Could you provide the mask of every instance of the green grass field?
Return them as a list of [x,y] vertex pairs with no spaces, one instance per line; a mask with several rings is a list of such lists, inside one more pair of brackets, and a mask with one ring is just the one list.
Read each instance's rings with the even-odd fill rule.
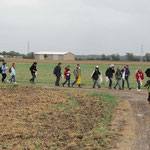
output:
[[[43,83],[54,84],[55,82],[55,78],[53,75],[53,71],[54,67],[58,64],[54,63],[50,63],[40,62],[42,63],[38,63],[37,67],[38,71],[38,74],[36,80],[37,83]],[[29,83],[29,78],[30,80],[31,76],[29,69],[32,63],[26,62],[17,62],[16,65],[16,79],[18,83]],[[91,78],[91,73],[94,71],[95,67],[98,64],[92,64],[88,63],[90,64],[81,64],[82,82],[82,86],[92,86],[93,82],[93,81]],[[137,87],[137,83],[135,77],[136,70],[141,66],[135,65],[131,65],[130,68],[131,75],[130,78],[130,82],[131,88],[135,88]],[[108,83],[106,83],[105,78],[105,73],[106,69],[110,66],[103,64],[105,65],[99,65],[100,71],[101,71],[103,76],[103,80],[102,87],[108,87]],[[72,75],[71,78],[71,82],[75,81],[74,80],[73,70],[75,69],[76,65],[77,64],[70,64],[71,68]],[[148,66],[142,66],[143,73],[146,69],[150,67]],[[68,64],[63,64],[62,67],[62,71],[63,73],[64,69]],[[12,62],[8,62],[6,67],[10,67],[11,63]],[[146,82],[148,78],[147,78],[145,74],[144,84]],[[9,73],[7,73],[7,79],[11,78],[10,77]],[[116,81],[114,77],[113,79],[113,83],[114,85]],[[61,79],[60,83],[64,82],[65,79]],[[118,66],[119,65],[115,65],[115,70]],[[121,65],[119,66],[122,68],[125,66]],[[125,82],[125,87],[127,87],[126,83]]]

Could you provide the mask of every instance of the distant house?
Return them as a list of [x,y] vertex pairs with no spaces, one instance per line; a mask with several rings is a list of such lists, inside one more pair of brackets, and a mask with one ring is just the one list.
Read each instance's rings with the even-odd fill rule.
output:
[[40,60],[46,60],[44,59],[49,60],[74,60],[75,59],[75,55],[73,53],[69,52],[39,52],[35,53],[35,59]]

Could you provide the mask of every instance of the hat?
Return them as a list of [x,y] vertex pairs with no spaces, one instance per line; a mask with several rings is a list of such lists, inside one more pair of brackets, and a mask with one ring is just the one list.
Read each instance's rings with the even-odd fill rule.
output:
[[110,67],[114,67],[114,64],[111,64]]
[[94,68],[98,69],[100,67],[97,66]]

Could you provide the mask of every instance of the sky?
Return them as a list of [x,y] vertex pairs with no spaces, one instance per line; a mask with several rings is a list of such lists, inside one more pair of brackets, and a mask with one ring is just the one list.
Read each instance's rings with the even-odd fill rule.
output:
[[27,44],[29,40],[30,49],[30,53],[32,51],[36,52],[41,51],[68,51],[78,55],[97,54],[97,55],[104,54],[111,54],[116,53],[123,55],[129,52],[137,55],[141,55],[141,45],[143,45],[144,54],[150,52],[150,7],[150,0],[0,0],[0,51],[7,51],[14,50],[21,53],[25,53],[29,52]]

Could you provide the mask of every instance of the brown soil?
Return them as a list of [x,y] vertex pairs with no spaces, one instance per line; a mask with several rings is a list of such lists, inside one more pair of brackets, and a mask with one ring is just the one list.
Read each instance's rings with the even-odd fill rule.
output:
[[[143,91],[139,92],[135,90],[123,90],[125,91],[115,90],[102,89],[100,90],[111,94],[115,96],[120,100],[121,104],[116,112],[116,114],[114,118],[112,129],[113,129],[115,124],[117,126],[114,130],[114,132],[119,135],[112,138],[112,139],[117,142],[114,142],[109,149],[116,150],[150,150],[150,141],[149,143],[150,137],[150,116],[149,118],[150,112],[150,105],[147,100],[148,94],[146,90],[141,90]],[[88,90],[93,90],[91,89],[85,89]]]
[[120,99],[124,101],[124,102],[128,104],[126,105],[127,111],[125,114],[121,114],[121,116],[125,121],[126,127],[119,133],[123,136],[120,138],[120,142],[116,142],[118,143],[116,148],[112,149],[115,150],[150,150],[150,141],[149,143],[150,135],[150,116],[149,118],[150,110],[150,105],[147,101],[147,93],[144,89],[142,92],[138,92],[135,90],[129,91],[125,90],[127,91],[120,91],[122,92],[116,91],[111,91],[109,92],[115,95]]
[[[106,107],[102,104],[101,99],[93,98],[88,92],[78,91],[73,91],[53,89],[36,88],[20,87],[10,88],[0,88],[0,108],[1,112],[0,117],[0,149],[22,150],[20,149],[29,150],[41,149],[44,150],[75,150],[79,149],[88,150],[94,150],[107,149],[103,145],[101,140],[102,136],[97,130],[98,127],[101,127],[99,120],[104,114],[101,108]],[[113,138],[119,135],[114,132],[112,135],[106,138],[107,142],[111,143]]]
[[136,62],[132,61],[92,61],[94,60],[88,61],[90,60],[86,61],[88,60],[82,61],[59,61],[43,60],[28,59],[24,59],[10,58],[6,58],[6,61],[9,62],[13,62],[28,63],[34,63],[32,62],[37,61],[39,63],[56,63],[60,62],[70,64],[78,64],[76,63],[83,64],[92,64],[107,65],[113,64],[116,65],[128,65],[126,64],[130,65],[147,66],[149,65],[149,62],[144,62],[134,61]]
[[[99,123],[92,119],[102,115],[101,109],[102,105],[100,101],[96,106],[96,101],[89,96],[84,94],[82,91],[86,90],[87,91],[92,89],[83,89],[79,91],[74,88],[74,93],[68,94],[67,90],[62,90],[62,88],[56,89],[47,85],[46,86],[47,89],[35,88],[24,88],[20,87],[14,88],[0,88],[0,108],[1,112],[0,117],[0,149],[7,149],[18,150],[23,149],[28,150],[37,149],[74,150],[80,149],[84,150],[102,150],[94,143],[91,144],[91,141],[101,138],[99,134],[90,131]],[[102,149],[122,150],[150,150],[150,141],[149,143],[150,135],[150,120],[149,116],[150,112],[150,106],[146,100],[147,98],[147,91],[138,92],[135,90],[130,91],[126,90],[122,91],[102,89],[100,90],[106,92],[116,95],[121,104],[117,108],[110,127],[113,132],[111,136],[107,139],[109,144],[108,146]],[[77,103],[83,107],[77,107]],[[72,98],[75,98],[75,102]]]

